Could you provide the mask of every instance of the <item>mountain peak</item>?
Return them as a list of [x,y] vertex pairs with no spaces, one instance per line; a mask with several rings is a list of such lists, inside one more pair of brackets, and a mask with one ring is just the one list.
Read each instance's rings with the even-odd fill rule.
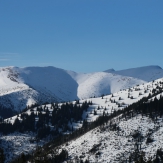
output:
[[105,72],[111,73],[116,71],[112,68],[104,71]]
[[160,66],[156,65],[150,65],[148,66],[144,66],[133,68],[131,68],[120,70],[119,71],[129,70],[134,69],[144,69],[142,70],[147,69],[149,69],[147,70],[152,69],[162,69]]

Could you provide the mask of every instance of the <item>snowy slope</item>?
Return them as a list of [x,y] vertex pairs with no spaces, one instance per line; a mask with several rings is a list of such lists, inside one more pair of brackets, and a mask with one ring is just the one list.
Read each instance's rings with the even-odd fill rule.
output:
[[[135,130],[139,130],[145,138],[142,143],[142,151],[145,152],[145,156],[146,160],[147,160],[154,157],[157,151],[157,149],[160,149],[163,145],[163,139],[162,135],[163,131],[163,127],[159,127],[161,128],[153,133],[152,137],[154,140],[152,143],[148,144],[146,142],[147,135],[149,130],[155,130],[159,125],[163,125],[162,120],[163,119],[160,119],[158,124],[153,123],[148,117],[137,116],[133,118],[126,121],[124,119],[117,123],[120,128],[121,129],[119,133],[116,131],[112,131],[109,129],[109,125],[105,125],[104,129],[97,128],[89,132],[77,139],[61,146],[60,149],[66,149],[69,153],[69,157],[73,160],[76,158],[81,158],[84,160],[88,160],[91,162],[98,162],[109,163],[113,162],[118,163],[120,160],[120,158],[125,160],[130,157],[130,153],[135,151],[135,148],[132,135],[133,134]],[[94,153],[90,151],[95,148],[96,145],[97,147]]]
[[109,72],[109,73],[111,72],[115,74],[118,74],[124,76],[129,76],[135,78],[141,79],[149,82],[150,81],[161,78],[162,76],[163,78],[163,69],[161,67],[157,66],[144,66],[146,67],[141,67],[128,69],[124,70],[116,71],[113,69],[106,70],[105,72]]
[[[12,67],[7,67],[5,68],[0,68],[0,103],[1,107],[9,108],[13,109],[18,110],[24,109],[27,105],[30,105],[38,103],[43,103],[47,101],[50,102],[50,100],[56,101],[60,99],[54,95],[52,96],[51,96],[51,92],[49,90],[47,91],[38,90],[30,85],[31,84],[26,84],[20,75],[21,72],[20,69]],[[48,97],[52,97],[52,99],[48,99],[50,98]]]
[[5,107],[8,108],[21,109],[26,107],[26,105],[30,105],[35,103],[36,102],[35,100],[38,95],[38,93],[27,85],[21,82],[18,78],[18,73],[15,72],[13,68],[14,67],[8,67],[6,68],[0,68],[0,105]]
[[42,104],[46,102],[67,101],[71,101],[77,99],[85,99],[85,98],[101,96],[103,94],[108,94],[116,92],[122,89],[128,88],[133,86],[139,84],[145,83],[145,81],[138,79],[133,78],[104,72],[86,73],[78,73],[57,68],[53,67],[28,67],[24,68],[12,67],[5,67],[0,69],[0,105],[7,108],[11,108],[16,110],[20,110],[24,108],[28,105],[37,104]]
[[79,98],[80,99],[85,99],[91,97],[96,97],[100,96],[104,94],[108,94],[116,92],[122,89],[124,89],[140,84],[146,83],[145,81],[137,79],[130,77],[123,76],[110,73],[100,72],[91,73],[85,74],[80,74],[69,72],[69,74],[75,79],[78,84],[78,88],[77,95]]

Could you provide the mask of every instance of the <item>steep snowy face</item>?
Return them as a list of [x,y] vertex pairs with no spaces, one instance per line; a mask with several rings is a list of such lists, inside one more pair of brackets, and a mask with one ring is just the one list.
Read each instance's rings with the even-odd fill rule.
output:
[[[19,82],[18,73],[13,70],[13,67],[3,67],[5,68],[0,68],[0,89],[4,89],[4,90],[8,88],[13,88],[19,84]],[[3,92],[3,90],[1,90],[1,95]],[[8,92],[10,91],[9,89]]]
[[52,96],[56,96],[57,98],[62,100],[65,101],[77,99],[77,92],[76,92],[78,85],[76,81],[64,70],[53,67],[27,67],[29,68],[25,68],[19,69],[20,76],[23,82],[32,88],[39,92],[46,93],[47,93]]
[[36,91],[31,88],[27,85],[21,82],[21,81],[19,77],[19,73],[12,67],[7,67],[5,68],[0,68],[0,106],[4,107],[5,108],[9,108],[17,110],[25,108],[28,105],[35,104],[37,100],[36,100],[38,95]]
[[[118,74],[124,76],[129,76],[135,78],[141,79],[149,82],[150,81],[161,78],[162,76],[163,78],[163,69],[161,67],[157,66],[144,66],[146,67],[142,67],[127,69],[125,70],[115,71],[112,73]],[[105,72],[110,72],[110,70],[106,70]]]

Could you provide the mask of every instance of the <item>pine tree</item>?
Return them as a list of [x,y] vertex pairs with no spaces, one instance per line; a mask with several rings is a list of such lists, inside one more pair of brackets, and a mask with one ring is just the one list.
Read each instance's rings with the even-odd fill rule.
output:
[[4,163],[5,159],[4,153],[3,149],[0,148],[0,163]]

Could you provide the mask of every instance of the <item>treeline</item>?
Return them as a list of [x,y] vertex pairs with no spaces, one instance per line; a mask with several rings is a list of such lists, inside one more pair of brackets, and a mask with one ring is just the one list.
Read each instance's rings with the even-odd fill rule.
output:
[[[72,126],[73,126],[73,122],[83,121],[82,120],[82,115],[84,110],[85,112],[88,108],[92,103],[93,102],[85,102],[81,104],[80,105],[78,100],[75,104],[70,103],[66,103],[60,106],[57,104],[51,104],[51,108],[49,110],[46,106],[40,106],[35,110],[34,111],[32,107],[31,110],[30,108],[31,114],[28,115],[27,113],[18,114],[13,125],[9,122],[12,121],[12,117],[8,122],[3,122],[3,120],[0,124],[0,132],[4,134],[8,134],[16,131],[19,132],[23,133],[27,131],[37,132],[37,138],[41,138],[45,137],[50,134],[53,136],[57,136],[60,132],[64,132],[68,131],[71,132],[74,130]],[[54,126],[52,128],[48,127],[50,126]]]

